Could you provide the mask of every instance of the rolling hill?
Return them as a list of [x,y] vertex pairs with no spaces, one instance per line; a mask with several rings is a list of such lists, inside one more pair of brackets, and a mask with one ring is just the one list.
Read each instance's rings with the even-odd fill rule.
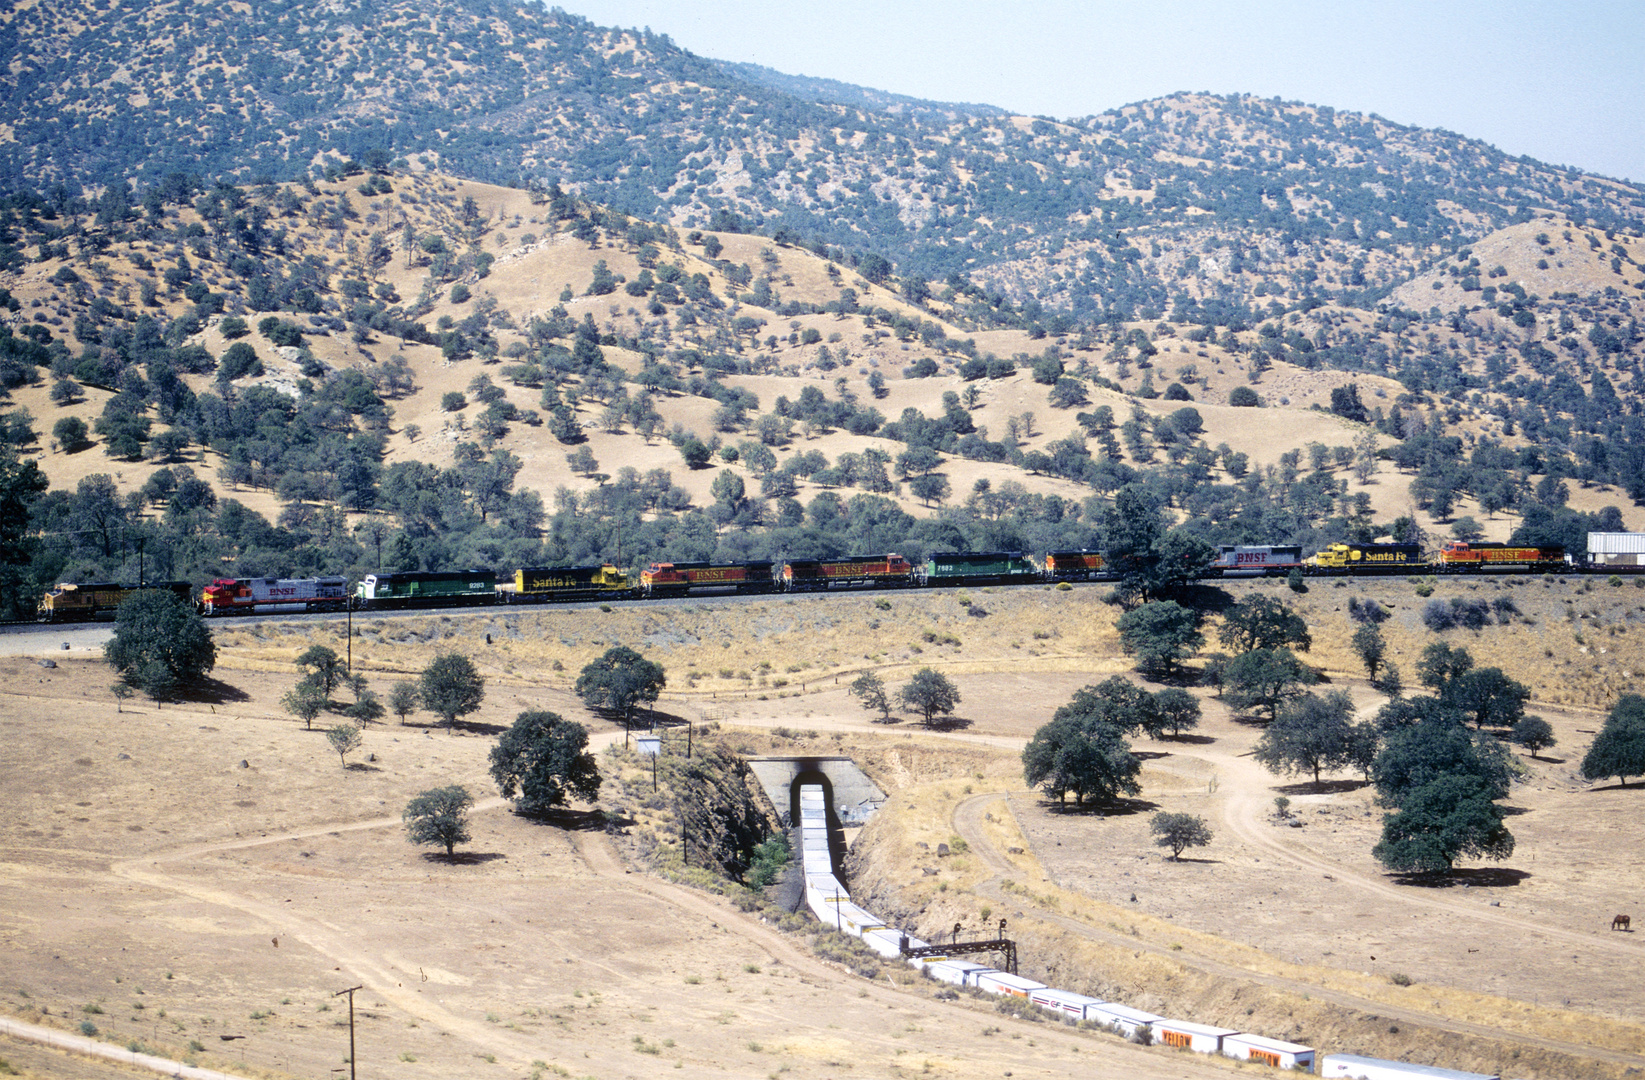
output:
[[0,252],[11,317],[0,350],[9,442],[39,461],[51,485],[35,509],[30,580],[134,575],[137,560],[179,576],[599,560],[1101,545],[1109,495],[1130,483],[1209,542],[1324,542],[1346,536],[1528,533],[1576,545],[1584,528],[1626,523],[1607,507],[1645,496],[1645,425],[1640,424],[1641,193],[1632,186],[1503,156],[1476,141],[1308,105],[1184,94],[1069,123],[935,103],[709,62],[652,36],[602,29],[562,12],[484,4],[343,4],[316,11],[289,5],[16,6],[5,18],[10,66]]

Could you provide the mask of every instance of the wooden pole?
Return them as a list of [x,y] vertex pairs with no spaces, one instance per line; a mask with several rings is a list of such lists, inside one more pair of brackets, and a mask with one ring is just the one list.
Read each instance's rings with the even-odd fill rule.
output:
[[354,993],[364,986],[355,986],[331,995],[335,997],[347,994],[349,1001],[349,1032],[350,1052],[349,1056],[350,1074],[350,1080],[356,1080],[356,1059],[354,1009]]

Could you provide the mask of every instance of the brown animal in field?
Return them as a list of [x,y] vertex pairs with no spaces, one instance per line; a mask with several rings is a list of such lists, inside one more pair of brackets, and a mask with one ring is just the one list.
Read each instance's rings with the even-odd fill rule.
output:
[[1629,915],[1625,915],[1619,914],[1614,917],[1611,926],[1612,931],[1621,930],[1630,932],[1631,920]]

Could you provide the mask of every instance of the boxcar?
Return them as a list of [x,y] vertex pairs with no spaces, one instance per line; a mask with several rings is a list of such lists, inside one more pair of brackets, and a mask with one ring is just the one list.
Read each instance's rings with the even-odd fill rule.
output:
[[1320,1075],[1324,1077],[1340,1077],[1358,1080],[1409,1080],[1414,1077],[1423,1080],[1500,1080],[1496,1074],[1482,1074],[1348,1054],[1328,1054],[1321,1059]]
[[1284,1069],[1299,1069],[1312,1072],[1315,1061],[1315,1049],[1302,1045],[1246,1033],[1240,1033],[1224,1037],[1222,1051],[1224,1055]]
[[91,583],[60,583],[44,596],[38,605],[37,616],[40,621],[49,622],[81,621],[114,618],[120,603],[131,594],[148,588],[170,592],[186,603],[192,603],[192,587],[186,582],[170,581],[135,585],[105,582]]
[[930,555],[924,569],[925,583],[930,586],[1029,583],[1040,579],[1040,570],[1026,554],[1014,552],[947,552]]
[[1152,1037],[1156,1043],[1206,1054],[1216,1054],[1221,1052],[1224,1038],[1238,1033],[1233,1029],[1228,1029],[1186,1021],[1167,1019],[1160,1019],[1151,1024]]
[[1163,1018],[1155,1014],[1116,1003],[1103,1003],[1086,1007],[1086,1019],[1096,1023],[1112,1027],[1128,1038],[1133,1038],[1140,1029],[1147,1028]]
[[908,560],[896,553],[879,555],[826,559],[790,559],[782,567],[782,582],[787,591],[821,591],[838,588],[905,587],[914,584],[914,567]]
[[632,595],[627,572],[610,564],[595,566],[520,568],[514,575],[514,591],[504,594],[506,601],[517,604],[558,602],[591,599],[622,599]]
[[218,615],[313,611],[341,611],[347,607],[349,600],[346,578],[338,576],[304,579],[252,578],[215,580],[201,591],[201,612],[207,616]]
[[1220,546],[1218,556],[1211,566],[1212,572],[1224,576],[1252,576],[1283,575],[1304,565],[1300,546]]
[[654,563],[641,575],[640,593],[647,597],[683,596],[696,592],[766,593],[775,590],[774,563],[766,560],[745,563],[717,564],[702,562]]
[[1406,572],[1427,569],[1420,546],[1413,544],[1354,544],[1336,543],[1326,547],[1308,560],[1309,565],[1324,573],[1353,573]]
[[1541,570],[1561,570],[1566,568],[1565,549],[1561,546],[1516,545],[1497,543],[1470,543],[1462,541],[1451,541],[1445,545],[1439,556],[1439,567],[1449,572],[1514,569]]
[[1102,1000],[1078,993],[1050,988],[1035,991],[1029,995],[1030,1001],[1034,1004],[1060,1015],[1069,1020],[1077,1022],[1086,1018],[1087,1007],[1105,1004]]
[[1099,552],[1086,550],[1050,552],[1045,554],[1043,572],[1046,580],[1057,582],[1095,580],[1105,576],[1103,555]]
[[356,586],[356,605],[365,609],[495,604],[497,599],[495,574],[487,569],[470,571],[386,572],[369,575]]

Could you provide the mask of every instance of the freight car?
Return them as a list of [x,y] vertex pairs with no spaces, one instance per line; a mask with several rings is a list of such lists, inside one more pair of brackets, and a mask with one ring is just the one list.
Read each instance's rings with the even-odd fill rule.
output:
[[1027,584],[1043,580],[1040,570],[1027,555],[1016,552],[948,552],[931,555],[924,566],[924,584],[933,587],[954,585]]
[[192,588],[188,582],[170,581],[135,585],[105,582],[93,583],[58,583],[38,604],[37,617],[41,622],[62,622],[113,619],[121,602],[132,594],[145,589],[163,590],[171,593],[186,603],[192,604]]
[[346,578],[337,576],[302,579],[257,578],[217,579],[201,591],[200,610],[205,616],[285,612],[324,611],[343,611],[350,605]]
[[1103,556],[1099,551],[1083,550],[1075,551],[1047,552],[1044,557],[1043,574],[1046,581],[1065,582],[1097,580],[1107,576]]
[[1500,1080],[1496,1074],[1482,1074],[1348,1054],[1328,1054],[1321,1059],[1320,1075],[1326,1077],[1340,1077],[1355,1080]]
[[781,571],[782,587],[789,592],[821,591],[849,588],[907,587],[916,584],[913,564],[899,554],[889,553],[881,555],[825,559],[792,559],[786,561]]
[[[801,785],[798,792],[798,825],[801,865],[805,882],[804,903],[823,925],[856,937],[886,959],[902,958],[929,978],[1002,996],[1017,997],[1069,1022],[1082,1021],[1103,1025],[1130,1036],[1146,1031],[1153,1042],[1290,1069],[1311,1067],[1315,1054],[1313,1048],[1229,1029],[1167,1018],[1131,1007],[1051,987],[1037,980],[960,958],[958,952],[1002,952],[1015,946],[1005,941],[1003,921],[998,940],[981,939],[951,946],[930,945],[883,921],[854,903],[834,871],[829,842],[829,815],[823,787],[817,784]],[[1016,965],[1007,958],[1008,970]]]
[[355,605],[364,610],[469,605],[488,605],[497,603],[496,576],[489,570],[465,571],[438,571],[384,572],[368,575],[356,586]]
[[1330,574],[1369,574],[1420,571],[1428,569],[1419,544],[1360,544],[1336,543],[1327,546],[1308,561],[1308,565],[1320,572]]
[[1284,575],[1304,565],[1300,546],[1240,545],[1241,546],[1220,546],[1218,555],[1211,565],[1211,574],[1221,576],[1269,576]]
[[596,566],[521,568],[515,572],[513,592],[502,592],[504,602],[518,604],[563,602],[579,600],[612,599],[630,599],[636,592],[630,585],[627,572],[610,564]]
[[1569,566],[1563,546],[1516,545],[1499,543],[1470,543],[1462,541],[1451,541],[1445,545],[1438,558],[1438,569],[1444,572],[1477,572],[1483,570],[1500,571],[1521,569],[1535,571],[1564,570]]
[[775,564],[769,560],[742,563],[716,564],[701,562],[653,563],[641,576],[640,594],[645,597],[677,597],[695,593],[722,592],[740,594],[768,593],[777,590]]

